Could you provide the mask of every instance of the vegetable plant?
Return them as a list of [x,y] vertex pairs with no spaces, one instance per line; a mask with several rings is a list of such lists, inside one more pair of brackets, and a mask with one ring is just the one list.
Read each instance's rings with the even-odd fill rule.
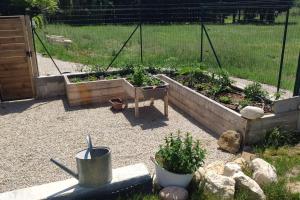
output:
[[185,137],[180,136],[180,132],[179,130],[177,136],[175,136],[171,133],[170,135],[165,138],[165,144],[160,146],[159,150],[155,156],[156,160],[160,166],[169,171],[174,173],[183,174],[190,174],[195,172],[199,167],[203,166],[206,153],[206,151],[201,148],[199,140],[194,141],[191,135],[187,132]]
[[268,95],[268,93],[262,89],[262,85],[259,83],[255,82],[251,84],[249,84],[249,85],[245,87],[244,91],[245,95],[246,98],[252,101],[263,101]]
[[230,97],[226,96],[221,96],[220,98],[219,96],[219,101],[222,103],[226,104],[230,104],[232,101]]

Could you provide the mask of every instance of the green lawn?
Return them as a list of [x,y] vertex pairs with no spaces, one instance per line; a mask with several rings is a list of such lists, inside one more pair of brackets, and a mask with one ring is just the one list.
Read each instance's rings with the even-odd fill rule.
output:
[[[236,25],[229,24],[225,25],[207,25],[207,29],[214,45],[223,67],[230,72],[231,75],[243,78],[250,79],[265,83],[276,85],[281,51],[283,28],[283,24],[271,25]],[[64,60],[78,62],[90,65],[94,65],[107,66],[135,27],[135,25],[110,25],[88,26],[74,26],[54,24],[49,24],[39,33],[45,41],[44,33],[58,35],[62,35],[73,40],[74,44],[68,48],[58,45],[45,43],[54,57]],[[200,51],[200,26],[196,24],[177,24],[175,25],[143,25],[143,45],[144,65],[175,67],[194,65],[199,65]],[[300,45],[300,16],[291,16],[291,23],[288,30],[288,36],[282,83],[283,88],[293,89],[297,61]],[[114,64],[115,68],[130,64],[140,64],[140,52],[139,31],[135,34]],[[217,68],[217,64],[208,43],[206,37],[204,40],[204,61],[200,64],[207,68]],[[38,52],[45,53],[37,41]],[[280,16],[278,20],[283,22],[284,16]]]

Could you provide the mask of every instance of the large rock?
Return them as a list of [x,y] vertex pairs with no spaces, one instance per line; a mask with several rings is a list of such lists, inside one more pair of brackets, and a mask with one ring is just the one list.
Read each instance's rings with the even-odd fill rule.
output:
[[277,178],[276,169],[270,164],[262,159],[258,158],[252,160],[251,165],[252,170],[254,171],[253,174],[253,179],[261,186],[266,185],[264,184],[269,184],[273,182],[277,182]]
[[187,200],[188,198],[188,191],[184,188],[173,186],[169,186],[171,187],[166,187],[160,191],[159,196],[161,200]]
[[243,117],[247,119],[252,119],[250,120],[261,118],[264,114],[264,110],[258,107],[252,106],[247,106],[241,110],[240,113],[242,116]]
[[231,153],[237,153],[239,151],[241,142],[241,136],[238,132],[231,130],[227,130],[229,131],[223,132],[218,141],[218,144],[220,148],[227,151]]
[[240,157],[236,159],[232,162],[237,164],[242,168],[240,169],[244,169],[243,170],[247,168],[248,164],[246,160],[242,157]]
[[207,172],[205,177],[206,181],[204,188],[204,193],[210,196],[213,196],[218,198],[219,199],[232,199],[234,198],[235,188],[235,180],[232,178],[217,174],[211,171],[209,172]]
[[243,151],[241,157],[246,160],[247,163],[249,163],[254,159],[256,158],[256,155],[248,152]]
[[203,167],[199,167],[198,169],[194,174],[193,179],[192,181],[198,185],[205,180],[205,174],[206,172],[204,168]]
[[225,163],[224,161],[216,161],[212,163],[211,163],[204,168],[206,173],[211,172],[215,172],[217,174],[222,175],[224,171],[224,167]]
[[242,170],[240,166],[241,165],[237,165],[239,164],[232,162],[228,162],[230,163],[226,163],[224,167],[224,171],[223,175],[230,177],[232,177],[237,173],[241,172]]
[[266,198],[266,197],[263,191],[260,187],[254,180],[247,176],[242,172],[241,171],[239,172],[234,174],[233,177],[236,182],[236,188],[242,189],[243,190],[247,192],[248,198],[246,199],[261,200],[265,200]]

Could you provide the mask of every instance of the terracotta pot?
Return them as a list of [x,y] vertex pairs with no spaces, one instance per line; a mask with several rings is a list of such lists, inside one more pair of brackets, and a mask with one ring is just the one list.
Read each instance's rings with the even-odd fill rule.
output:
[[109,100],[109,101],[112,105],[112,109],[118,111],[123,110],[123,102],[120,98],[117,98],[113,99]]

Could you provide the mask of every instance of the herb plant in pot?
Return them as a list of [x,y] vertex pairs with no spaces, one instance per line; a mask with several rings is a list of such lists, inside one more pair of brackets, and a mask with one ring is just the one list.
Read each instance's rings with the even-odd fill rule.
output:
[[199,167],[203,166],[206,153],[206,151],[201,148],[199,140],[193,140],[192,136],[187,132],[185,137],[181,137],[180,132],[178,132],[177,136],[170,135],[165,138],[165,144],[160,146],[159,151],[155,155],[155,159],[152,158],[153,162],[155,163],[156,177],[158,184],[163,187],[172,186],[187,187],[191,181],[193,176],[193,173],[196,172]]

